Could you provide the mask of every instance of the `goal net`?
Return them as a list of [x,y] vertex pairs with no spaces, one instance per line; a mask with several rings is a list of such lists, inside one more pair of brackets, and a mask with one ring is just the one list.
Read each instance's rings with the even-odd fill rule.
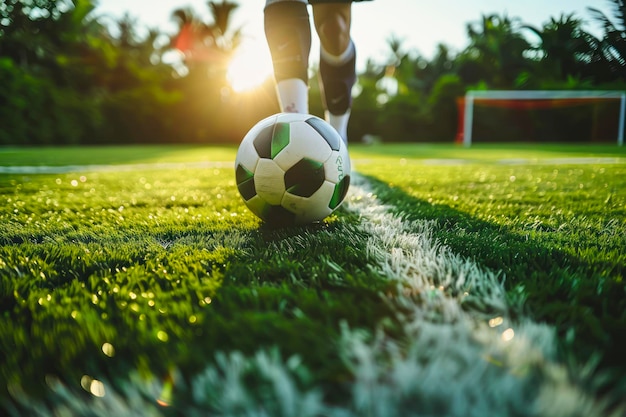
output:
[[463,99],[459,100],[459,125],[456,141],[470,147],[471,143],[502,142],[554,142],[585,143],[598,142],[623,144],[626,107],[626,91],[573,91],[569,90],[547,91],[522,91],[488,90],[486,91],[468,91]]

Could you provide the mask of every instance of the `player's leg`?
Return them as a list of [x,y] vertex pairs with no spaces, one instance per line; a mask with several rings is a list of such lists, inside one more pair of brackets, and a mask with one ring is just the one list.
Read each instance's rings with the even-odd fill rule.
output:
[[264,12],[264,22],[266,38],[271,52],[281,111],[285,112],[308,113],[308,63],[311,44],[311,32],[306,0],[267,0]]
[[320,78],[327,121],[339,132],[347,143],[347,129],[352,101],[351,92],[356,80],[355,64],[356,60],[356,51],[350,35],[351,15],[351,3],[313,3],[314,24],[319,37],[321,46],[320,61]]

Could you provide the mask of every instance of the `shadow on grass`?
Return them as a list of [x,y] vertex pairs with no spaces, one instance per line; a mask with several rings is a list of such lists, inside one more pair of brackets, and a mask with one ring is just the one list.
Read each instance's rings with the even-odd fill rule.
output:
[[[48,241],[41,236],[21,237],[15,233],[6,244],[46,266],[46,273],[59,272],[54,282],[37,280],[37,273],[15,271],[15,281],[22,277],[23,287],[0,287],[0,311],[8,320],[0,325],[0,346],[7,351],[0,373],[10,384],[6,387],[0,385],[0,407],[18,407],[9,391],[24,391],[28,398],[48,400],[50,378],[61,381],[71,390],[90,397],[79,389],[84,375],[107,381],[112,390],[122,389],[129,369],[137,369],[143,374],[165,379],[172,366],[182,377],[176,392],[180,404],[184,404],[190,382],[196,374],[214,362],[216,352],[238,351],[250,357],[262,349],[277,347],[285,359],[297,354],[314,374],[315,383],[341,387],[350,376],[334,342],[340,339],[342,321],[356,328],[372,329],[383,318],[390,316],[389,306],[380,302],[380,293],[387,289],[388,281],[373,275],[359,241],[357,219],[346,214],[344,218],[308,226],[276,229],[266,226],[238,231],[202,229],[179,226],[146,229],[144,234],[121,229],[111,235],[63,235],[62,242]],[[115,347],[115,355],[108,357],[101,348],[105,342]],[[338,388],[330,393],[338,400],[347,394]],[[50,303],[43,303],[47,294],[51,294]],[[41,304],[36,301],[41,293]]]
[[414,197],[373,177],[367,177],[374,187],[378,198],[384,203],[391,204],[396,214],[409,220],[432,220],[436,222],[435,237],[455,252],[493,270],[502,271],[506,276],[505,288],[511,305],[523,305],[523,311],[513,312],[519,314],[529,314],[535,321],[547,323],[556,327],[561,358],[566,361],[574,359],[580,364],[599,359],[598,373],[608,377],[604,386],[594,388],[617,395],[616,400],[626,395],[626,361],[622,350],[626,343],[626,283],[620,279],[626,275],[626,266],[607,262],[589,263],[573,256],[546,241],[519,234],[506,227],[481,220],[445,205],[436,205]]

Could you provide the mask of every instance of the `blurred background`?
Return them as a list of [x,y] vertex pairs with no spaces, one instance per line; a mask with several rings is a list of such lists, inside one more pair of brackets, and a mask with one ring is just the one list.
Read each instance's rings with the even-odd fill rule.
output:
[[[81,145],[145,143],[238,143],[248,129],[260,119],[278,111],[269,55],[263,35],[263,0],[247,1],[47,0],[4,0],[0,6],[0,145]],[[626,10],[623,0],[552,1],[530,0],[523,2],[484,0],[470,3],[457,0],[443,0],[429,4],[407,0],[378,0],[353,5],[353,37],[357,45],[359,81],[354,91],[354,106],[348,134],[354,142],[370,137],[387,142],[454,142],[458,135],[462,97],[469,89],[548,90],[626,90]],[[499,117],[482,117],[476,126],[484,140],[614,141],[619,102],[571,102],[557,106],[510,106],[484,110]],[[318,44],[314,43],[311,56],[310,103],[312,114],[322,115],[316,68]],[[542,127],[543,136],[528,134],[529,130]]]

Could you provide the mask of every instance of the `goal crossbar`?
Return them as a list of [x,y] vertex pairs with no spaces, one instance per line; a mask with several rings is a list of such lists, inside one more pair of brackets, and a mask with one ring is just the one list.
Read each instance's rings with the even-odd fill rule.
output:
[[474,102],[478,100],[546,100],[571,99],[616,99],[620,100],[620,109],[618,121],[618,131],[617,144],[621,147],[624,143],[624,136],[626,112],[626,91],[560,90],[471,90],[466,93],[464,102],[463,127],[463,145],[470,146],[472,142],[473,114],[474,110]]

